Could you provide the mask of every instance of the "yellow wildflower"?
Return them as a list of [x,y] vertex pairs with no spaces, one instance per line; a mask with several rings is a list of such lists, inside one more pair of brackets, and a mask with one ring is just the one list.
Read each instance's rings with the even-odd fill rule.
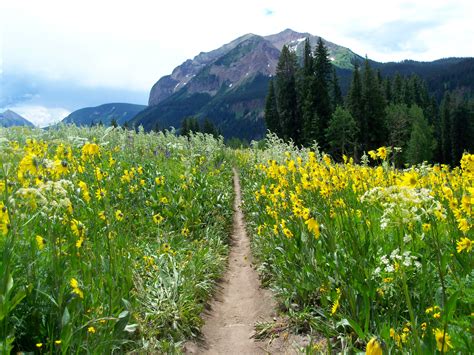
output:
[[466,237],[462,237],[460,241],[457,242],[457,246],[456,248],[458,253],[461,253],[464,249],[466,252],[470,252],[472,250],[473,246],[473,241]]
[[106,190],[102,189],[103,188],[98,188],[96,191],[95,195],[96,197],[99,201],[103,199],[102,198],[106,196]]
[[469,223],[466,218],[462,218],[458,220],[458,227],[463,233],[467,233],[469,231],[470,227]]
[[124,217],[124,215],[122,211],[121,210],[117,210],[115,213],[116,220],[118,221],[122,221]]
[[155,224],[159,224],[164,220],[163,216],[160,216],[162,215],[158,213],[158,214],[153,215],[153,220]]
[[71,278],[70,283],[71,288],[73,289],[73,293],[77,294],[81,299],[84,298],[83,292],[82,291],[79,287],[79,283],[78,283],[77,279],[73,278]]
[[430,231],[431,229],[431,224],[427,223],[424,223],[422,226],[422,228],[425,233]]
[[313,233],[315,238],[318,239],[320,235],[320,227],[318,223],[314,218],[310,218],[304,223],[308,226],[308,230]]
[[93,326],[89,326],[91,327],[88,327],[88,333],[94,334],[95,332],[96,334],[96,330]]
[[444,330],[437,328],[433,330],[435,337],[438,351],[440,351],[447,352],[452,346],[450,337]]
[[377,156],[381,158],[383,160],[385,160],[387,157],[387,148],[385,147],[381,147],[377,149]]
[[371,355],[382,355],[382,349],[381,345],[378,341],[377,338],[373,337],[367,344],[366,349],[366,354]]
[[43,237],[42,237],[39,235],[37,235],[35,239],[36,239],[37,246],[39,250],[43,250],[46,244],[46,242]]

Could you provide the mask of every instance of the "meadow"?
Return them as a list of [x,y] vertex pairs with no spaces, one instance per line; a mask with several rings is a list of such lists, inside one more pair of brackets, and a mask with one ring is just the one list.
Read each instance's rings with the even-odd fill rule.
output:
[[240,170],[245,218],[262,282],[274,291],[292,331],[312,334],[313,340],[305,352],[430,353],[473,353],[473,249],[474,155],[465,154],[458,167],[424,165],[395,169],[397,151],[383,146],[363,157],[358,165],[346,157],[339,164],[317,149],[300,149],[269,134],[264,146],[231,151],[222,141],[200,133],[181,138],[173,133],[152,133],[100,127],[88,128],[63,127],[51,130],[17,128],[0,131],[0,352],[72,353],[179,352],[185,340],[196,337],[203,322],[200,315],[226,265],[232,214],[232,166]]
[[108,353],[135,350],[168,352],[179,347],[182,341],[197,334],[202,322],[199,316],[225,263],[228,248],[227,239],[232,213],[232,189],[231,170],[222,141],[203,135],[194,135],[190,140],[170,134],[146,134],[100,127],[84,129],[69,127],[56,130],[0,129],[0,276],[0,353],[18,352],[55,353]]
[[370,354],[393,353],[431,353],[442,352],[473,353],[473,255],[474,155],[465,154],[458,167],[424,165],[395,169],[396,152],[384,147],[369,152],[358,165],[345,156],[343,163],[337,163],[316,148],[301,150],[270,135],[266,150],[253,149],[239,153],[244,194],[244,209],[253,240],[254,253],[260,262],[259,270],[265,283],[273,290],[288,315],[294,328],[317,335],[307,352],[356,352],[365,350]]

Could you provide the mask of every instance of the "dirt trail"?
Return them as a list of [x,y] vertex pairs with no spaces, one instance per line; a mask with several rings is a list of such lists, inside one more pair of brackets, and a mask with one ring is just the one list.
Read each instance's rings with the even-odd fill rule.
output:
[[234,187],[235,193],[233,227],[229,257],[229,264],[215,299],[211,302],[209,314],[204,315],[205,324],[202,329],[203,341],[199,344],[186,344],[185,352],[189,354],[255,354],[278,353],[290,353],[285,349],[277,342],[272,343],[255,341],[252,337],[255,323],[259,321],[272,321],[275,314],[275,304],[270,291],[261,288],[257,273],[252,266],[252,259],[249,239],[246,234],[244,219],[240,206],[241,202],[240,180],[237,172],[234,168]]

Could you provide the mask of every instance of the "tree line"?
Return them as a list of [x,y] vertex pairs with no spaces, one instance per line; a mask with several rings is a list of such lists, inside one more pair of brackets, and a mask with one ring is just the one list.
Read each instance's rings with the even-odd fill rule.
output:
[[470,92],[465,90],[446,91],[442,100],[438,102],[434,95],[430,95],[425,82],[417,75],[403,76],[397,74],[385,78],[372,68],[367,57],[362,65],[355,63],[351,84],[346,98],[342,95],[335,69],[329,58],[329,52],[320,37],[313,52],[308,38],[305,42],[303,56],[299,62],[295,52],[284,46],[280,56],[275,75],[270,82],[265,107],[265,119],[268,129],[286,140],[293,140],[297,145],[310,146],[316,141],[321,148],[339,159],[344,155],[351,156],[358,160],[363,153],[384,146],[402,148],[402,153],[398,154],[396,163],[400,165],[406,163],[414,164],[426,161],[456,165],[464,151],[474,151],[474,101]]
[[200,123],[196,117],[187,117],[182,120],[180,131],[180,135],[189,137],[191,133],[195,133],[199,132],[203,133],[210,134],[217,138],[222,134],[217,127],[213,123],[213,122],[206,118]]

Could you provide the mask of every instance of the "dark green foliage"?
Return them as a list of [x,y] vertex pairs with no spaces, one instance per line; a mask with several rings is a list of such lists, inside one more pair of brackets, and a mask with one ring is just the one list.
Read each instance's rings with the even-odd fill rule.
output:
[[250,147],[250,146],[249,142],[245,139],[240,139],[236,137],[232,137],[225,142],[226,146],[227,146],[234,149],[239,149],[246,148]]
[[[388,138],[387,143],[388,146],[402,148],[402,152],[406,151],[407,144],[410,138],[411,130],[411,120],[408,106],[405,104],[398,104],[392,103],[386,107],[386,121],[389,128]],[[397,166],[401,166],[403,164],[404,160],[401,155],[397,155],[397,159],[395,162]]]
[[329,94],[329,79],[332,72],[332,66],[329,59],[329,53],[321,38],[319,38],[315,51],[314,66],[315,77],[313,91],[314,89],[315,108],[319,118],[319,131],[316,139],[321,146],[325,147],[326,145],[324,133],[328,125],[332,113],[331,100]]
[[275,92],[273,82],[273,80],[270,80],[268,95],[267,94],[265,109],[265,119],[268,130],[275,133],[280,136],[282,133],[279,116],[278,114],[278,110]]
[[353,74],[352,82],[347,98],[347,107],[349,111],[355,120],[357,125],[359,129],[358,140],[357,138],[358,143],[362,142],[366,138],[364,133],[367,129],[367,123],[364,114],[364,108],[362,88],[362,82],[360,76],[360,71],[358,66],[356,64]]
[[297,66],[296,55],[289,50],[287,46],[283,46],[280,58],[277,66],[275,79],[276,89],[276,95],[282,136],[285,140],[293,139],[297,145],[301,140],[301,122],[298,111],[296,83],[296,76]]
[[433,157],[433,152],[436,144],[433,135],[433,128],[429,125],[428,121],[424,116],[422,109],[418,105],[414,105],[409,109],[409,114],[412,124],[410,139],[408,143],[406,155],[407,159],[405,160],[410,164],[418,164],[425,161],[430,162]]
[[338,106],[333,114],[325,133],[327,143],[328,143],[330,153],[337,157],[342,157],[342,155],[352,154],[353,153],[357,143],[356,141],[358,130],[356,122],[348,110]]
[[337,106],[342,106],[343,104],[343,98],[336,71],[337,70],[333,67],[332,73],[331,88],[331,100],[332,106],[334,109],[334,111]]
[[360,128],[364,130],[361,135],[361,141],[360,141],[362,149],[367,151],[373,149],[375,149],[385,144],[386,140],[385,109],[386,105],[380,82],[374,73],[367,59],[366,59],[364,67],[364,76],[362,96],[363,108],[363,124]]
[[218,130],[214,124],[209,118],[205,118],[202,124],[202,127],[201,132],[206,134],[210,134],[216,138],[220,135],[219,134]]
[[442,102],[440,110],[441,126],[441,157],[443,163],[452,164],[451,126],[451,96],[449,92],[446,92]]
[[189,137],[191,133],[196,133],[201,131],[199,125],[198,119],[195,117],[188,117],[184,119],[183,118],[180,135]]

